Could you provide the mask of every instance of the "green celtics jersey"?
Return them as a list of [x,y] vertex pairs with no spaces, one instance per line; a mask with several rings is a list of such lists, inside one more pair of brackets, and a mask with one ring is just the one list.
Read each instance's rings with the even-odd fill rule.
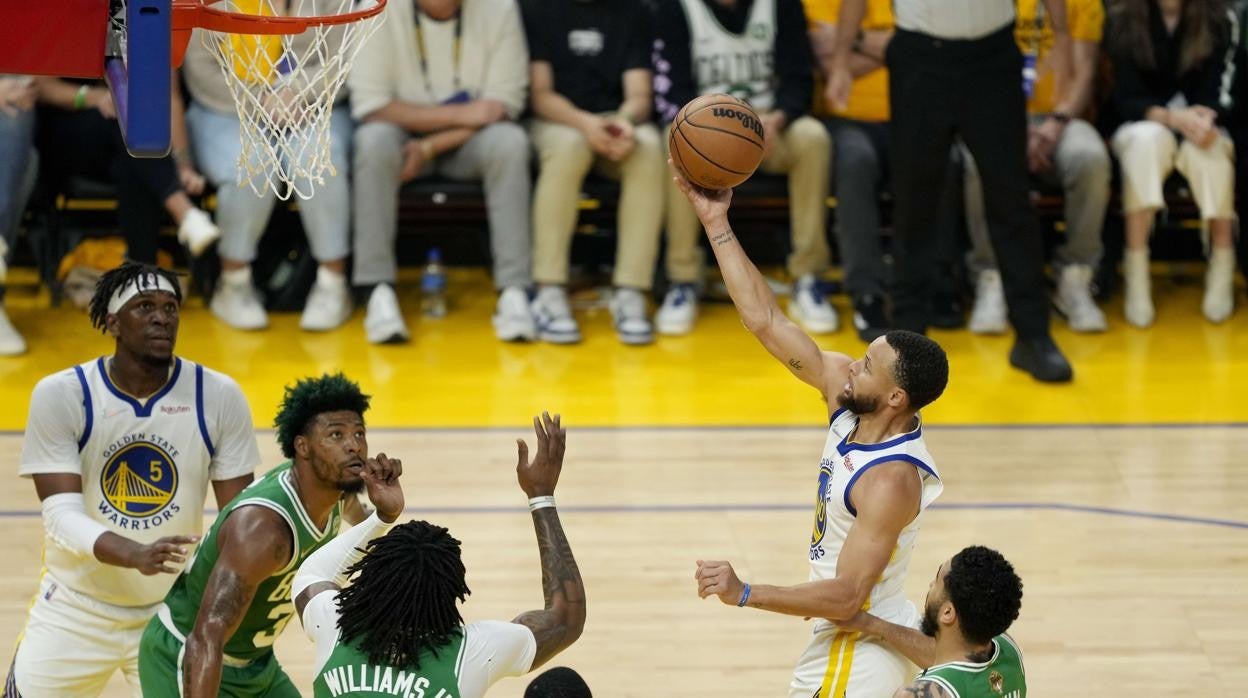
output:
[[985,663],[951,662],[930,667],[919,675],[917,681],[929,681],[939,685],[955,698],[1026,698],[1027,692],[1021,652],[1016,644],[1006,635],[1002,634],[993,639],[994,651],[992,657]]
[[271,653],[273,644],[294,614],[291,589],[295,574],[305,559],[335,536],[340,521],[341,505],[336,503],[323,530],[318,530],[296,494],[289,460],[251,484],[220,512],[186,569],[179,577],[164,601],[177,631],[183,638],[191,632],[210,576],[219,556],[217,541],[220,528],[232,512],[247,506],[264,506],[280,514],[293,532],[294,548],[290,562],[260,584],[239,626],[224,647],[225,654],[240,660],[253,660]]
[[366,655],[353,645],[336,641],[330,654],[314,680],[314,698],[336,698],[340,696],[362,697],[369,696],[422,696],[426,698],[460,698],[459,675],[464,659],[465,638],[462,629],[454,638],[435,653],[427,651],[421,654],[418,668],[402,668],[385,665],[371,664]]

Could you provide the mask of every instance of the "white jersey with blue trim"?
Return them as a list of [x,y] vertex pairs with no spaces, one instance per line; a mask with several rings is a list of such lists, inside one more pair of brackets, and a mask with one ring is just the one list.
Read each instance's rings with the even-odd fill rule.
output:
[[[102,358],[53,374],[40,381],[33,392],[19,472],[23,476],[57,473],[80,474],[86,514],[117,534],[143,544],[171,535],[198,535],[202,533],[204,504],[210,481],[232,479],[252,472],[259,459],[250,411],[238,385],[228,376],[176,357],[167,384],[145,400],[136,399],[114,386]],[[142,575],[138,570],[107,565],[65,547],[45,537],[45,568],[59,584],[103,602],[128,608],[159,604],[176,578],[175,574]]]
[[[860,444],[849,441],[858,424],[858,416],[844,409],[839,409],[833,414],[820,464],[814,526],[810,546],[811,581],[831,579],[836,576],[838,558],[857,513],[850,499],[852,489],[864,472],[882,463],[900,461],[914,465],[922,483],[919,514],[899,533],[897,544],[883,573],[868,597],[869,608],[873,614],[889,620],[908,616],[908,603],[904,591],[904,580],[924,512],[943,490],[943,483],[923,439],[921,419],[916,416],[917,424],[913,431],[894,436],[875,444]],[[816,633],[831,626],[827,621],[821,621],[815,628]]]

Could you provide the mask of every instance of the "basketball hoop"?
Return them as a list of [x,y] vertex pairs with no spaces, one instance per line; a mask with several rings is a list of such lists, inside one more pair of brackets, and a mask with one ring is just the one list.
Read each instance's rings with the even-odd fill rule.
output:
[[173,0],[172,55],[174,65],[180,65],[193,28],[201,28],[203,45],[216,59],[237,106],[240,122],[241,152],[238,167],[240,185],[245,183],[260,197],[270,188],[283,201],[294,194],[307,200],[327,176],[337,175],[330,157],[330,126],[333,107],[359,49],[379,26],[386,0]]

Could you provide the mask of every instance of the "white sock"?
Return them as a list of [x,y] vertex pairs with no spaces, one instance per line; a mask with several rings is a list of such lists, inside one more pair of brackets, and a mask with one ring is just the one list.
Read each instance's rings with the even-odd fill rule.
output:
[[323,265],[318,267],[316,282],[317,285],[328,289],[338,289],[346,286],[346,278],[345,274],[334,271]]
[[246,265],[237,269],[227,270],[223,270],[221,274],[221,280],[225,285],[234,286],[250,286],[252,282],[252,275],[250,265]]

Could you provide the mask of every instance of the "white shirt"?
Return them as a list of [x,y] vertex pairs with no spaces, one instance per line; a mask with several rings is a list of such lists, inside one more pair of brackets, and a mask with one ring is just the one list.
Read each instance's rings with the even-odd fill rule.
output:
[[[260,460],[249,407],[238,385],[230,377],[177,357],[167,385],[142,402],[114,386],[105,367],[106,359],[101,358],[44,377],[33,391],[19,470],[21,477],[53,473],[80,474],[86,514],[116,534],[144,544],[172,535],[202,534],[204,503],[210,481],[231,479],[252,473]],[[63,586],[102,602],[123,607],[151,606],[160,602],[176,579],[176,574],[142,575],[138,570],[108,565],[58,545],[51,537],[45,538],[45,565],[52,577]]]
[[[943,483],[923,439],[921,421],[913,431],[895,436],[876,444],[860,444],[849,441],[858,423],[858,416],[842,408],[833,414],[820,464],[815,522],[810,545],[810,581],[835,578],[839,554],[858,515],[851,503],[852,488],[864,472],[882,463],[900,461],[913,464],[922,485],[919,513],[900,533],[893,553],[881,576],[867,598],[872,614],[897,623],[912,612],[904,591],[904,581],[924,512],[943,490]],[[816,623],[815,633],[832,627],[827,620]]]
[[[499,100],[505,105],[510,118],[517,119],[526,106],[529,70],[529,54],[517,2],[513,0],[464,0],[458,20],[437,22],[424,15],[420,24],[428,67],[428,84],[422,71],[415,29],[414,2],[396,0],[388,3],[381,16],[384,23],[368,41],[363,42],[348,77],[352,114],[358,121],[396,99],[420,105],[436,105],[455,94],[455,75],[459,75],[459,86],[473,98]],[[459,67],[453,61],[455,25],[462,22]]]
[[[480,621],[464,625],[463,659],[458,674],[460,698],[482,698],[490,686],[505,677],[518,676],[528,672],[532,666],[536,653],[536,640],[531,630],[524,625],[500,621]],[[305,632],[317,647],[313,673],[318,675],[337,643],[339,637],[337,591],[326,592],[315,595],[304,608],[303,621]]]
[[946,39],[962,40],[980,38],[1014,23],[1015,14],[1015,0],[894,0],[895,23],[898,28]]

